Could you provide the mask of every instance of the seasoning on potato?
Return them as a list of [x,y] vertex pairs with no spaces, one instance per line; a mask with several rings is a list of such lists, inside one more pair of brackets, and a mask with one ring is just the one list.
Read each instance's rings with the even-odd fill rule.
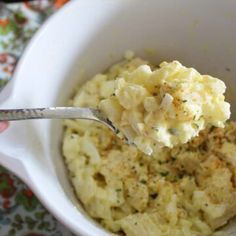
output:
[[130,140],[135,142],[137,146],[128,144],[119,138],[113,132],[103,125],[92,121],[78,120],[66,120],[63,144],[63,152],[71,181],[79,200],[83,205],[88,214],[95,219],[108,230],[118,235],[135,236],[145,235],[166,236],[198,236],[220,235],[223,226],[236,215],[236,138],[236,122],[224,122],[230,117],[229,104],[224,101],[225,86],[223,82],[212,77],[200,75],[196,70],[182,66],[179,62],[163,63],[157,68],[146,61],[129,55],[127,59],[111,67],[107,72],[97,75],[79,88],[74,98],[70,101],[72,106],[102,108],[114,123]]
[[102,97],[99,103],[99,107],[120,131],[120,134],[126,137],[130,143],[134,143],[138,148],[146,154],[151,155],[155,149],[165,146],[171,148],[178,145],[186,143],[199,134],[199,132],[209,126],[224,127],[224,123],[230,116],[230,104],[224,101],[224,95],[226,87],[223,81],[208,75],[202,75],[194,69],[185,67],[177,61],[174,61],[169,63],[165,62],[161,63],[159,68],[153,69],[145,63],[130,71],[122,68],[119,75],[114,79],[109,79],[101,80],[101,87]]

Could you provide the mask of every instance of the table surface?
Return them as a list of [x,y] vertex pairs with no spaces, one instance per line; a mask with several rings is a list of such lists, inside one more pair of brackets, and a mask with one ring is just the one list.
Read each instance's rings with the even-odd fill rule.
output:
[[[15,176],[4,168],[0,166],[0,236],[7,236],[72,236],[72,234],[45,209],[27,186]],[[5,5],[0,2],[0,88],[2,88],[11,78],[14,72],[14,69],[26,45],[33,35],[44,21],[48,17],[65,4],[68,0],[36,0],[34,1],[26,1],[23,3],[9,4]]]

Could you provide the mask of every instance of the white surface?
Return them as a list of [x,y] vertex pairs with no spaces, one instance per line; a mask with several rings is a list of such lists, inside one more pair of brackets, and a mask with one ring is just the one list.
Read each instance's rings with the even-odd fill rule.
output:
[[[19,64],[12,83],[13,89],[8,89],[0,96],[0,101],[6,100],[1,104],[1,108],[41,107],[48,106],[65,105],[75,86],[96,73],[104,70],[116,61],[120,60],[124,52],[128,49],[134,50],[136,54],[157,63],[163,60],[179,60],[185,65],[194,67],[202,73],[208,73],[224,80],[229,87],[229,97],[234,104],[236,104],[236,99],[234,95],[236,68],[236,47],[235,43],[236,33],[236,1],[206,0],[193,1],[185,0],[176,1],[172,0],[121,0],[117,1],[109,0],[80,0],[71,2],[56,14],[44,25],[31,42]],[[79,210],[75,207],[76,201],[69,185],[60,152],[61,135],[62,129],[60,121],[35,120],[24,122],[12,122],[10,128],[4,133],[0,135],[0,162],[21,177],[34,191],[44,204],[55,216],[76,233],[81,235],[100,236],[108,234],[96,225],[85,215],[82,209],[78,206]],[[236,105],[232,105],[232,111],[236,115]],[[155,53],[151,54],[146,52],[154,49]],[[231,68],[230,73],[225,68]]]

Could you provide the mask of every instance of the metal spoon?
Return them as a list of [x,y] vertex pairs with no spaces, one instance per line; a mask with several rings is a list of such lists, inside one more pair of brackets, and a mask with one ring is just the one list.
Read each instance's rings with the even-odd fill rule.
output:
[[109,128],[114,132],[117,133],[117,129],[115,128],[110,120],[104,116],[100,110],[96,109],[89,108],[69,107],[51,107],[47,108],[43,108],[21,109],[8,109],[0,110],[0,121],[14,121],[18,120],[37,119],[82,119],[93,120],[101,123],[105,125]]

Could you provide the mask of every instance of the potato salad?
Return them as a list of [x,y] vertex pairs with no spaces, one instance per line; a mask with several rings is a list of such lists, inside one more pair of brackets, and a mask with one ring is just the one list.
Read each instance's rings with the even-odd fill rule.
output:
[[169,63],[163,62],[156,70],[153,66],[145,64],[141,65],[131,71],[124,70],[115,80],[106,80],[102,86],[104,87],[103,94],[104,98],[99,102],[99,107],[118,129],[121,135],[125,136],[129,143],[133,143],[142,151],[146,154],[151,155],[155,149],[165,146],[171,148],[178,145],[186,143],[199,134],[199,132],[209,126],[224,127],[224,123],[230,116],[230,104],[224,101],[224,95],[226,87],[223,81],[208,75],[202,75],[194,69],[185,67],[178,61],[174,61]]
[[223,82],[210,76],[200,74],[194,69],[185,67],[176,61],[168,63],[163,61],[158,68],[139,58],[130,57],[113,66],[104,73],[98,74],[79,88],[70,103],[71,106],[98,108],[102,109],[126,137],[137,145],[130,145],[125,142],[104,125],[93,121],[81,120],[66,120],[63,142],[63,153],[71,182],[74,188],[76,195],[89,215],[106,229],[116,235],[135,236],[215,236],[224,235],[224,227],[236,214],[236,123],[227,121],[230,115],[229,104],[224,101],[225,86]]

